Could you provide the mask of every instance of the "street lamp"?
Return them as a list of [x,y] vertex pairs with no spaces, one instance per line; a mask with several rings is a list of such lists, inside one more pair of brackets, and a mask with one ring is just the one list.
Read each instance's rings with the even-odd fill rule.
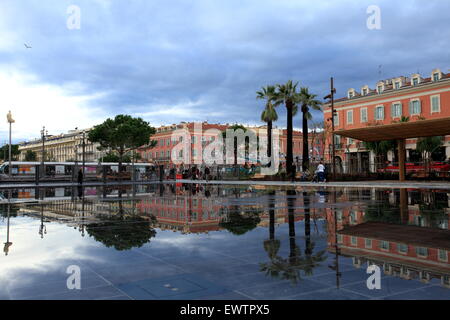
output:
[[44,125],[42,131],[41,129],[42,147],[42,152],[41,167],[42,173],[41,171],[41,176],[44,176],[45,167],[44,166],[45,148],[45,136],[48,135],[48,130],[45,129],[45,127]]
[[11,158],[11,133],[12,123],[16,122],[14,121],[12,117],[11,111],[9,111],[7,115],[7,120],[9,124],[9,169],[8,171],[10,178],[12,173]]
[[331,79],[331,89],[330,94],[323,98],[326,99],[324,100],[331,99],[331,110],[332,136],[332,168],[333,180],[335,180],[336,165],[335,152],[335,132],[334,134],[335,128],[335,121],[334,123],[335,117],[334,119],[335,114],[334,105],[334,94],[336,94],[336,90],[334,87],[334,80],[332,76]]

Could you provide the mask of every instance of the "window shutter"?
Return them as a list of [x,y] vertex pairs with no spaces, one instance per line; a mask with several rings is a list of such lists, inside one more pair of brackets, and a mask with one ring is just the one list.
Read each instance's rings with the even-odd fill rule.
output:
[[421,100],[418,100],[418,114],[421,114]]
[[411,100],[409,103],[409,114],[412,115],[413,113],[413,103]]
[[397,104],[392,104],[391,107],[391,117],[394,118],[396,114],[395,115],[396,111],[395,113],[396,105]]

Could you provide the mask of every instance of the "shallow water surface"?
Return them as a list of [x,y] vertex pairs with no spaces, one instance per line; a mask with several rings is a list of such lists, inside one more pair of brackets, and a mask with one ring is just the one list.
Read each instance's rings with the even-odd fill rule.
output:
[[[0,299],[450,299],[450,265],[449,194],[440,190],[331,188],[323,186],[311,188],[297,188],[260,186],[156,185],[118,187],[21,189],[1,191],[0,218],[0,235],[4,254],[0,256]],[[380,271],[380,288],[370,290],[367,285],[369,265],[377,265]]]

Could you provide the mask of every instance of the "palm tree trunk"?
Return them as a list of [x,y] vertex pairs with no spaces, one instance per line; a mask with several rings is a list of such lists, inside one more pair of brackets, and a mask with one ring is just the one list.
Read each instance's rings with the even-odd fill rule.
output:
[[308,125],[307,114],[308,110],[307,106],[303,105],[302,108],[302,123],[303,143],[302,166],[302,170],[305,172],[308,169],[309,165],[309,156],[308,135]]
[[267,130],[267,135],[268,139],[267,144],[267,155],[269,159],[271,159],[272,151],[272,121],[268,121]]
[[305,254],[309,256],[312,252],[311,247],[311,233],[310,212],[310,201],[306,192],[303,192],[304,209],[305,233]]
[[270,191],[269,198],[269,238],[270,240],[274,240],[275,238],[275,215],[274,204],[275,198],[274,200],[275,191],[271,192]]
[[290,100],[286,102],[287,114],[287,147],[286,162],[287,176],[288,176],[292,177],[293,173],[292,167],[293,161],[293,104]]

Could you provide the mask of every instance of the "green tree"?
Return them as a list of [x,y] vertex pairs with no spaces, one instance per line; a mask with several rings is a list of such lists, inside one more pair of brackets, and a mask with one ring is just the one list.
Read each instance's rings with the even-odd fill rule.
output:
[[119,165],[119,172],[122,172],[122,164],[124,155],[128,152],[137,149],[138,147],[148,145],[152,146],[156,143],[150,140],[151,136],[156,132],[155,128],[151,127],[149,123],[140,118],[134,118],[128,115],[118,115],[113,119],[108,119],[101,124],[96,126],[90,131],[89,130],[88,139],[92,142],[96,142],[100,144],[100,148],[106,150],[110,150],[117,153],[119,157],[118,161]]
[[272,130],[273,122],[278,120],[278,115],[275,108],[274,103],[277,99],[276,90],[275,86],[262,87],[261,91],[257,91],[257,99],[266,100],[266,105],[261,115],[261,120],[267,123],[267,139],[268,137],[267,146],[267,156],[270,160],[272,156]]
[[261,220],[259,214],[260,216],[260,211],[256,210],[250,210],[243,212],[239,212],[238,208],[234,209],[226,217],[226,219],[220,222],[219,226],[226,229],[230,232],[236,235],[242,235],[252,230],[257,227]]
[[284,104],[286,108],[287,112],[287,141],[286,164],[287,173],[292,179],[294,174],[293,169],[293,118],[298,108],[296,108],[299,98],[297,87],[298,83],[293,83],[291,79],[285,84],[277,85],[277,98],[275,102],[275,106],[282,104]]
[[[102,157],[102,161],[105,162],[119,162],[120,158],[118,154],[115,152],[109,152],[104,156]],[[123,156],[122,161],[126,163],[131,163],[132,161],[132,156],[128,153]],[[142,158],[141,157],[140,154],[136,153],[134,156],[134,160],[138,160]]]
[[433,136],[435,137],[431,137],[419,138],[416,145],[416,150],[421,153],[425,164],[425,167],[427,171],[431,170],[431,163],[432,153],[434,152],[443,145],[443,138],[439,136]]
[[[8,161],[9,159],[9,144],[4,144],[0,149],[0,160]],[[10,160],[17,160],[17,157],[20,153],[18,144],[12,144],[11,147],[11,155],[12,159]]]
[[317,110],[321,110],[320,105],[321,107],[321,102],[316,99],[317,95],[310,93],[308,88],[302,87],[299,94],[299,103],[301,104],[302,118],[302,129],[303,143],[302,164],[302,168],[305,172],[309,167],[309,157],[308,134],[308,120],[312,119],[311,113],[309,112],[310,108]]
[[37,161],[37,153],[31,150],[27,150],[25,154],[25,161]]
[[381,162],[381,158],[386,155],[388,151],[395,150],[396,146],[397,145],[396,140],[385,140],[385,141],[363,142],[365,148],[370,151],[374,152],[376,161],[375,160],[375,165],[376,169],[378,169]]

